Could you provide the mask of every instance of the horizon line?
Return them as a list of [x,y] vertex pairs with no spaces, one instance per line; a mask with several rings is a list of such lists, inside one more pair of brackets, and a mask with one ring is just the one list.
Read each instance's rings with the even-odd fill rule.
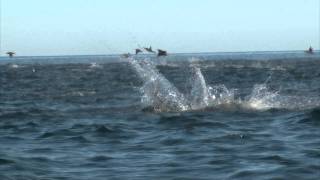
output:
[[[172,53],[168,52],[168,55],[172,55],[187,54],[213,54],[226,53],[224,54],[233,53],[250,53],[275,52],[305,52],[306,50],[268,50],[260,50],[256,51],[222,51],[204,52],[176,52]],[[120,56],[127,53],[119,53],[115,54],[80,54],[62,55],[64,54],[58,55],[21,55],[23,56],[16,55],[12,58],[23,57],[56,57],[75,56]],[[1,55],[0,53],[0,58],[6,58],[9,56],[5,55]],[[151,54],[140,54],[140,56],[143,55],[153,55]],[[320,52],[320,48],[319,50],[314,50],[314,52]],[[135,55],[133,52],[132,55]]]

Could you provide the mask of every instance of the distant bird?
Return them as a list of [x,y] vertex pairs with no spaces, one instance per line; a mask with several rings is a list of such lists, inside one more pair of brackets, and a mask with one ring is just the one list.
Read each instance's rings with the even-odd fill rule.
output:
[[120,55],[125,58],[128,58],[132,55],[130,53],[127,53]]
[[136,50],[135,48],[135,53],[136,55],[142,52],[142,50],[138,48]]
[[9,52],[5,53],[8,54],[10,58],[14,56],[15,54],[15,52]]
[[146,48],[144,48],[147,52],[154,53],[155,53],[152,49],[151,45],[149,48],[144,47]]
[[167,51],[159,49],[158,50],[158,55],[157,53],[158,58],[160,56],[167,56]]

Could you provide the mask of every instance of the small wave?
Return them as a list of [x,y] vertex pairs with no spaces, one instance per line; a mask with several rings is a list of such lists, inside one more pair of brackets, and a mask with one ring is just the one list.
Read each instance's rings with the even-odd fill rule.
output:
[[162,144],[166,146],[174,146],[184,144],[186,142],[185,139],[181,138],[167,138],[169,139],[162,140],[161,143]]
[[43,134],[39,136],[40,139],[55,138],[55,137],[70,136],[72,136],[78,134],[68,129],[59,129],[61,130],[56,130],[48,132],[44,132]]
[[212,141],[216,143],[220,143],[227,142],[235,140],[247,139],[249,138],[248,135],[244,134],[236,133],[232,133],[230,134],[225,134],[214,138]]
[[89,68],[102,68],[102,65],[99,64],[95,62],[92,63],[91,62]]
[[0,113],[0,118],[5,119],[17,119],[25,117],[30,114],[26,111],[21,110],[23,111],[16,110],[18,111],[13,110],[15,111],[10,111],[2,113]]
[[271,156],[267,156],[260,158],[260,160],[265,161],[269,161],[271,163],[280,164],[288,166],[297,165],[299,164],[298,161],[293,160],[279,155],[269,155]]
[[34,122],[29,122],[25,124],[25,126],[35,128],[35,127],[39,127],[39,124],[38,124]]
[[85,135],[93,138],[93,139],[98,138],[111,138],[108,140],[114,139],[129,138],[131,134],[132,137],[133,136],[135,135],[128,133],[130,132],[126,132],[119,127],[117,126],[110,126],[102,124],[76,124],[72,126],[70,130],[72,130],[73,134],[87,134]]
[[31,149],[27,151],[27,152],[35,154],[40,153],[40,154],[45,153],[51,152],[54,150],[50,148],[37,148],[35,149]]
[[66,142],[73,142],[84,143],[88,143],[91,141],[89,140],[85,137],[81,135],[80,136],[76,136],[70,137],[65,139]]
[[36,156],[38,157],[34,157],[22,158],[22,160],[32,162],[36,162],[47,163],[51,161],[52,160],[47,157]]
[[51,137],[52,137],[56,134],[53,133],[47,132],[43,134],[38,138],[45,139]]
[[105,126],[99,126],[101,127],[97,127],[96,132],[99,133],[103,134],[106,133],[111,133],[115,131]]
[[13,136],[9,135],[7,136],[2,136],[1,138],[4,140],[12,141],[13,142],[23,141],[27,140],[21,137]]
[[207,121],[205,121],[201,118],[203,117],[198,115],[201,113],[196,113],[198,112],[190,114],[192,113],[185,114],[173,115],[168,115],[170,116],[163,115],[161,116],[159,121],[158,124],[163,126],[167,126],[171,128],[174,127],[179,127],[179,129],[180,129],[182,125],[185,129],[190,130],[194,129],[195,128],[218,128],[225,129],[229,128],[229,125],[225,123],[221,122]]
[[16,162],[15,161],[7,159],[0,158],[0,165],[12,164]]
[[89,158],[90,161],[97,162],[105,162],[110,160],[114,158],[108,156],[98,155],[100,156],[96,156]]

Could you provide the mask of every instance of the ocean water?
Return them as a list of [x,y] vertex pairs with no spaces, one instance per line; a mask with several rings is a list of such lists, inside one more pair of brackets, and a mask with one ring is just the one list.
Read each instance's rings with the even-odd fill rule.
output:
[[96,179],[316,179],[320,178],[320,54],[309,55],[302,52],[260,52],[256,53],[175,54],[165,57],[157,58],[150,55],[143,55],[126,59],[114,56],[21,57],[0,59],[0,180],[29,179],[73,179],[77,180]]

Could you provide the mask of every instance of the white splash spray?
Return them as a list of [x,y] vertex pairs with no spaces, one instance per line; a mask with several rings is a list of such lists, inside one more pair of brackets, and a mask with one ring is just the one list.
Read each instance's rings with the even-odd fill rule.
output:
[[153,63],[147,59],[145,60],[136,60],[132,58],[127,59],[143,82],[143,86],[140,88],[143,95],[141,101],[145,106],[150,107],[155,111],[160,112],[175,112],[199,110],[218,107],[234,107],[234,106],[246,109],[259,110],[266,110],[275,108],[292,109],[300,109],[305,107],[309,104],[313,106],[320,103],[315,103],[315,101],[305,100],[300,98],[280,95],[279,91],[270,91],[267,86],[267,82],[260,84],[254,86],[252,92],[246,97],[242,99],[240,97],[236,98],[237,89],[229,89],[224,85],[218,85],[208,86],[199,66],[193,63],[190,67],[192,70],[192,74],[190,79],[191,85],[191,89],[188,95],[183,94],[158,71]]
[[137,73],[142,80],[144,84],[141,88],[143,95],[142,100],[141,100],[144,105],[152,107],[156,111],[160,112],[165,111],[186,111],[190,109],[188,102],[182,93],[179,92],[177,88],[166,79],[163,75],[159,73],[155,67],[150,61],[146,60],[138,61],[130,57],[129,62],[134,68]]
[[199,67],[191,66],[192,70],[192,78],[191,76],[192,88],[190,94],[190,103],[192,110],[201,109],[208,107],[210,98],[209,94],[209,90],[207,87],[206,82],[202,73]]
[[19,65],[15,64],[11,64],[10,67],[14,69],[16,69],[20,67]]
[[95,62],[94,62],[90,63],[89,69],[90,68],[101,68],[103,67],[99,64]]
[[258,84],[260,85],[255,85],[251,94],[247,99],[249,99],[245,102],[245,106],[247,106],[247,107],[259,110],[265,110],[273,108],[281,108],[281,104],[280,101],[281,97],[278,92],[273,92],[269,91],[266,85],[267,84]]

